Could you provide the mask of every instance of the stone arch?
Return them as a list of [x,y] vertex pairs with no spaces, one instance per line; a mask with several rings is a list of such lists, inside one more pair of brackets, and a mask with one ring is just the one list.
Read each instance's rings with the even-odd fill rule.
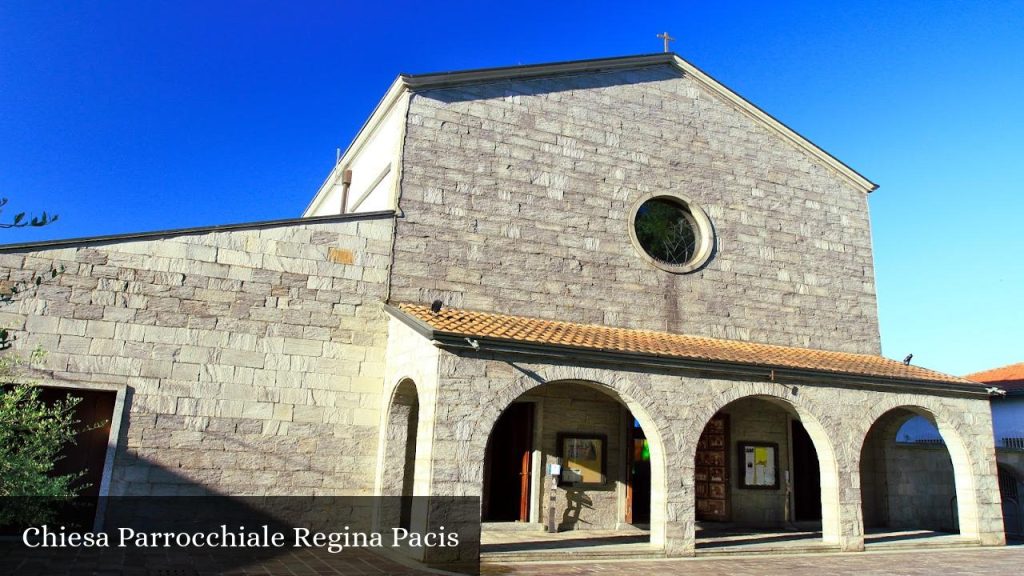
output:
[[[686,439],[686,449],[683,454],[687,467],[686,484],[691,506],[694,499],[694,464],[698,441],[704,428],[716,413],[737,400],[748,398],[761,399],[783,407],[787,411],[795,412],[811,439],[818,456],[820,473],[822,508],[822,539],[824,543],[838,544],[846,548],[842,527],[845,519],[840,498],[840,470],[833,438],[827,430],[826,425],[834,428],[834,424],[828,416],[828,412],[800,395],[798,386],[766,382],[753,383],[737,383],[696,407]],[[687,538],[691,541],[695,540],[694,524],[689,522]]]
[[384,426],[381,434],[380,463],[378,467],[377,492],[380,496],[401,497],[401,500],[386,499],[381,511],[380,521],[382,526],[398,526],[409,528],[412,510],[411,506],[417,478],[415,474],[419,424],[420,396],[417,384],[410,378],[404,377],[399,379],[389,394],[384,417]]
[[[976,472],[974,459],[964,440],[967,430],[963,429],[965,424],[957,412],[943,405],[940,398],[919,396],[898,395],[873,405],[865,420],[866,426],[860,436],[860,447],[858,454],[862,453],[872,431],[877,424],[887,425],[886,418],[891,416],[903,423],[913,415],[921,415],[935,424],[949,454],[953,469],[957,516],[961,536],[969,538],[980,538],[979,514],[975,476]],[[864,465],[858,457],[858,469]],[[905,417],[900,416],[900,411],[905,411]]]
[[651,500],[650,541],[652,545],[665,547],[667,554],[671,554],[673,529],[671,524],[677,519],[670,512],[673,502],[668,481],[668,452],[674,444],[672,431],[668,419],[658,408],[658,404],[645,386],[641,386],[639,380],[645,378],[643,374],[626,373],[573,366],[546,366],[535,372],[529,371],[520,374],[508,385],[494,392],[476,420],[476,430],[471,436],[480,439],[474,449],[480,454],[484,454],[489,436],[502,412],[517,399],[530,391],[543,385],[564,382],[584,385],[608,395],[627,407],[637,419],[646,433],[651,451]]

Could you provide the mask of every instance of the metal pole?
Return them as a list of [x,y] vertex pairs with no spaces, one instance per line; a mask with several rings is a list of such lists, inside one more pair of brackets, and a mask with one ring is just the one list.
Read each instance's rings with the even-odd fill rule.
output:
[[557,531],[556,511],[557,497],[558,475],[554,474],[550,474],[549,504],[547,518],[547,533],[556,533]]

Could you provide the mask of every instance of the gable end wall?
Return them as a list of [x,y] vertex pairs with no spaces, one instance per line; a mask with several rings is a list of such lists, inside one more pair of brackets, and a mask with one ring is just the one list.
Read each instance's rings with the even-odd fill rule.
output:
[[[417,92],[411,99],[404,151],[400,207],[405,217],[398,219],[392,300],[426,303],[438,297],[453,306],[554,319],[864,353],[880,352],[866,194],[801,150],[669,66],[555,78],[501,82]],[[717,250],[707,267],[695,273],[678,276],[652,267],[634,252],[626,221],[636,200],[649,192],[678,193],[704,206],[716,228]]]

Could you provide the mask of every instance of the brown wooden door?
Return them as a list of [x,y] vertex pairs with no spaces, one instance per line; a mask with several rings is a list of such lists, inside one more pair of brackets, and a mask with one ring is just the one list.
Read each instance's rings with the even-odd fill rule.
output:
[[40,399],[50,405],[65,400],[70,396],[80,399],[74,410],[74,418],[77,422],[76,427],[80,432],[76,435],[75,443],[67,446],[62,450],[51,472],[52,475],[78,474],[84,473],[75,484],[81,490],[76,504],[61,510],[57,523],[78,529],[90,530],[95,518],[97,499],[99,495],[113,417],[116,393],[111,391],[55,388],[40,388]]
[[701,520],[726,521],[730,518],[729,495],[729,467],[728,463],[729,445],[729,424],[728,415],[716,414],[707,424],[699,440],[695,460],[695,477],[696,519]]
[[74,410],[74,419],[78,422],[75,427],[81,430],[76,436],[75,443],[67,446],[63,449],[51,473],[57,475],[84,473],[77,485],[82,487],[80,494],[87,497],[98,497],[106,455],[116,394],[108,391],[56,388],[40,388],[40,399],[51,406],[59,401],[65,401],[69,396],[80,399]]
[[[519,516],[518,520],[524,522],[529,522],[530,483],[530,472],[531,450],[528,442],[526,446],[521,452],[520,457],[520,465]],[[532,426],[527,430],[532,434]]]
[[485,521],[529,521],[529,510],[531,478],[530,470],[533,432],[533,403],[514,403],[508,407],[495,424],[490,437],[487,454],[484,494],[485,504],[483,508]]

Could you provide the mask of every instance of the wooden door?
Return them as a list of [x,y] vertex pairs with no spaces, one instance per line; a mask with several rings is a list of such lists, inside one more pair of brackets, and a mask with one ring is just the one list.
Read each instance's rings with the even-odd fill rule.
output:
[[729,495],[729,467],[728,463],[729,445],[729,422],[727,414],[716,414],[707,424],[699,440],[695,460],[695,477],[696,519],[701,520],[724,521],[730,518]]
[[75,443],[65,446],[51,470],[51,475],[83,474],[75,485],[81,489],[75,505],[63,508],[55,522],[79,529],[91,530],[95,518],[97,501],[100,490],[114,412],[116,393],[112,391],[44,387],[40,389],[40,399],[49,405],[75,397],[79,399],[73,411],[76,427],[79,431],[75,438]]
[[627,438],[627,470],[625,522],[631,524],[648,524],[650,520],[650,503],[651,469],[649,449],[645,433],[631,413],[626,413]]
[[501,415],[491,434],[485,463],[484,510],[484,520],[496,522],[507,521],[529,521],[529,510],[531,479],[531,462],[533,427],[533,403],[514,403]]
[[[519,452],[519,458],[520,462],[519,471],[519,515],[518,520],[522,522],[529,522],[530,485],[531,473],[530,467],[531,459],[531,447],[532,443],[528,437],[532,435],[532,409],[528,413],[531,417],[528,425],[523,426],[523,432],[527,437],[522,444],[523,448]],[[532,403],[526,406],[532,407]]]

